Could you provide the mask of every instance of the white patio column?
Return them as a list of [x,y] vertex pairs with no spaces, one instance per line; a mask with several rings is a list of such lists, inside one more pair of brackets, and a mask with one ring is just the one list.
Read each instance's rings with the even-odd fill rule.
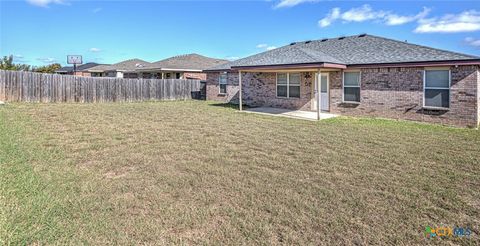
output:
[[242,77],[241,70],[239,70],[239,109],[241,112],[243,107],[242,106]]
[[320,105],[321,99],[321,92],[320,94],[321,86],[321,72],[319,68],[317,75],[315,77],[315,88],[316,88],[315,92],[317,108],[317,120],[320,120],[321,118],[320,114],[321,110],[321,103]]

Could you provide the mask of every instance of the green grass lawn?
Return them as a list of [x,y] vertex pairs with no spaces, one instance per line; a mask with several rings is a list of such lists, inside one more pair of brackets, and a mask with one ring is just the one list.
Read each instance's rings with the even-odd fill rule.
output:
[[[241,113],[232,108],[201,101],[109,104],[9,104],[0,108],[0,244],[293,244],[410,244],[439,243],[472,245],[479,244],[480,202],[480,132],[472,129],[458,129],[417,123],[370,119],[338,118],[317,122]],[[425,239],[425,226],[469,226],[473,234],[468,238]]]

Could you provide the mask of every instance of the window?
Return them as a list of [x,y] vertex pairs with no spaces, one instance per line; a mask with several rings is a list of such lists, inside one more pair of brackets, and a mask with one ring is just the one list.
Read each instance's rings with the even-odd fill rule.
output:
[[344,72],[343,77],[344,75],[343,82],[343,101],[346,102],[360,102],[360,72]]
[[287,90],[288,92],[288,87],[287,74],[285,73],[280,73],[278,74],[277,75],[277,97],[288,97]]
[[300,73],[277,73],[277,97],[294,98],[300,98],[300,85],[301,77]]
[[153,74],[149,73],[143,73],[142,76],[142,78],[147,79],[149,79],[153,77]]
[[289,86],[288,93],[288,97],[300,98],[300,73],[292,73],[290,74],[289,75],[289,80],[288,82]]
[[446,70],[424,70],[424,107],[445,108],[449,108],[450,84],[450,71],[445,69]]
[[176,79],[180,79],[181,78],[181,74],[180,73],[176,73],[175,77],[176,75]]
[[219,77],[219,93],[222,94],[226,94],[227,92],[227,73],[221,73]]

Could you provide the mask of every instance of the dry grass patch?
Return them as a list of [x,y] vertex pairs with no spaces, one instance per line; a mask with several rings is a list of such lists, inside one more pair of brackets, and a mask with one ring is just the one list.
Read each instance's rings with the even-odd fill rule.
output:
[[[480,201],[480,135],[477,130],[457,129],[422,124],[382,120],[339,118],[316,122],[238,113],[235,109],[204,102],[179,102],[112,104],[15,104],[0,108],[3,133],[16,132],[18,138],[3,138],[1,148],[9,153],[8,159],[32,168],[28,173],[47,184],[40,188],[67,216],[50,215],[57,223],[50,227],[33,219],[20,230],[12,230],[14,222],[25,223],[23,214],[40,214],[45,204],[40,202],[37,207],[23,207],[18,197],[30,195],[20,192],[12,193],[16,188],[4,183],[1,191],[11,198],[5,207],[18,206],[17,218],[6,218],[0,234],[8,242],[71,242],[136,244],[140,243],[271,244],[379,244],[387,242],[393,244],[421,244],[428,242],[423,235],[425,226],[449,225],[468,226],[475,232],[471,239],[447,239],[442,242],[457,244],[479,243]],[[10,178],[24,179],[10,170],[14,165],[2,166],[2,175],[9,170]],[[24,231],[31,227],[41,228],[49,237]],[[17,159],[22,154],[27,159]]]

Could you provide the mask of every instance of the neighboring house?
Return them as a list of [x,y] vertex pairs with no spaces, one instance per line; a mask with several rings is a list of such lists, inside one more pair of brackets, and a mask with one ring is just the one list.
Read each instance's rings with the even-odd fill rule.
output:
[[[437,49],[370,35],[361,35],[301,42],[295,43],[205,70],[207,74],[207,99],[228,102],[238,102],[240,93],[243,104],[254,106],[265,106],[304,110],[316,110],[319,101],[321,110],[341,115],[370,116],[421,121],[463,126],[478,127],[480,115],[480,57]],[[239,73],[242,81],[241,93],[239,86]],[[320,93],[316,93],[315,88],[320,88]]]
[[74,70],[73,66],[66,66],[59,69],[55,71],[55,73],[65,75],[88,76],[86,77],[91,76],[90,72],[86,71],[89,69],[96,66],[101,65],[97,63],[90,62],[85,64],[79,65],[76,68],[75,75],[73,70]]
[[140,72],[142,78],[184,79],[193,79],[206,80],[206,74],[202,71],[210,67],[221,65],[229,61],[225,60],[212,58],[196,54],[188,54],[176,56],[152,63],[146,65],[146,66],[136,69],[136,71]]
[[121,62],[110,65],[101,65],[89,68],[87,71],[90,72],[92,77],[107,77],[128,78],[139,78],[138,73],[136,69],[144,67],[150,63],[140,59],[130,59]]

